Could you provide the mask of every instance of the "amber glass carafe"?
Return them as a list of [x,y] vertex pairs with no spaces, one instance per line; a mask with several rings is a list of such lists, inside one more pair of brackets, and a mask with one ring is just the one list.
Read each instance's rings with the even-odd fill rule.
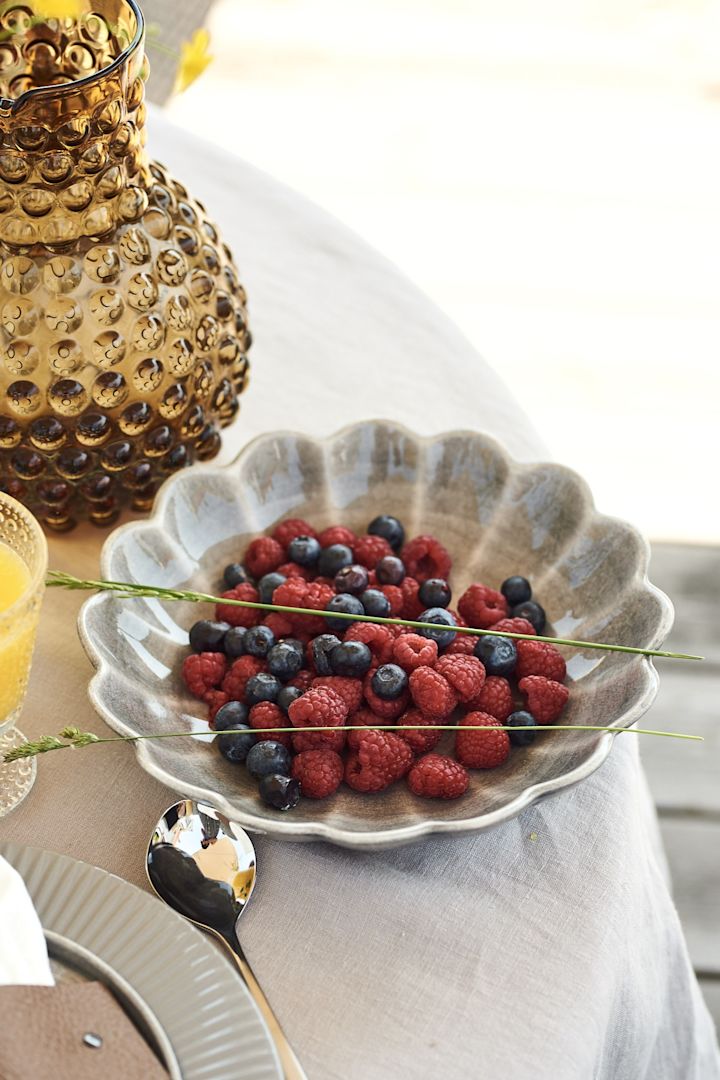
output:
[[0,489],[24,502],[48,527],[63,531],[84,517],[99,525],[113,522],[124,505],[147,510],[160,483],[173,471],[218,453],[221,427],[233,421],[247,377],[248,333],[244,293],[228,250],[202,206],[165,168],[146,157],[144,83],[147,73],[142,15],[134,0],[83,0],[80,18],[43,20],[33,11],[33,2],[0,5]]

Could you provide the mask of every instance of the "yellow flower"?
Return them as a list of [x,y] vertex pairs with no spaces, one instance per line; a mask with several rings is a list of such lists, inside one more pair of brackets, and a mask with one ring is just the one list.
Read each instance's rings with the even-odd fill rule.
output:
[[213,58],[208,50],[210,35],[206,29],[198,29],[194,34],[191,40],[182,44],[182,49],[180,63],[178,69],[176,87],[177,91],[181,92],[188,88],[205,70],[211,62]]
[[81,14],[81,0],[37,0],[35,7],[37,15],[45,19],[53,18],[58,19],[70,18],[75,19],[79,18]]

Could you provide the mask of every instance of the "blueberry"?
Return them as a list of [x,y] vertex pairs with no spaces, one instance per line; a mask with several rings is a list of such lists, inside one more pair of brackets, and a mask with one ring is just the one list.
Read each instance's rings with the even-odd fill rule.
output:
[[422,583],[418,592],[418,597],[421,603],[429,608],[447,608],[450,602],[452,593],[449,585],[444,579],[436,578],[429,578]]
[[[365,613],[363,604],[359,598],[345,593],[335,594],[325,606],[325,611],[341,612],[353,615],[361,615]],[[348,619],[338,619],[326,618],[326,624],[329,630],[342,632],[352,625],[354,620]]]
[[290,646],[298,652],[300,656],[304,659],[305,655],[305,647],[299,639],[288,637],[281,640],[286,645]]
[[405,671],[396,664],[386,664],[378,667],[371,680],[372,689],[377,696],[383,699],[392,700],[398,698],[408,686],[408,677]]
[[232,563],[225,567],[223,575],[223,581],[227,589],[233,589],[238,585],[249,581],[249,576],[243,566],[238,563]]
[[225,635],[223,646],[225,654],[230,658],[235,658],[245,654],[245,648],[244,641],[247,631],[246,627],[239,626],[230,628]]
[[370,669],[372,662],[372,653],[366,644],[358,641],[349,641],[337,645],[331,652],[329,658],[331,670],[334,675],[358,678],[362,678]]
[[529,581],[523,577],[515,575],[508,578],[501,584],[500,590],[505,597],[510,608],[514,607],[531,599],[532,591]]
[[286,714],[291,704],[301,696],[303,692],[300,688],[293,686],[283,686],[278,694],[276,703]]
[[294,677],[299,671],[303,665],[303,656],[291,644],[281,641],[273,646],[268,653],[267,658],[268,669],[271,674],[277,677],[280,681],[285,682]]
[[264,802],[276,809],[283,811],[290,810],[296,806],[300,798],[300,785],[297,780],[278,774],[271,774],[262,778],[259,785],[259,793]]
[[534,601],[530,600],[516,606],[511,609],[511,616],[524,618],[531,623],[537,634],[541,634],[545,628],[546,620],[546,614],[541,605]]
[[214,729],[219,732],[235,727],[246,726],[248,717],[248,707],[241,702],[237,701],[229,701],[220,708],[215,715],[213,723]]
[[[418,621],[436,624],[440,627],[453,627],[457,625],[454,616],[444,608],[438,607],[431,607],[420,614]],[[456,632],[451,629],[442,629],[434,630],[428,628],[416,630],[422,636],[436,641],[439,649],[445,648],[452,643],[456,636]]]
[[363,592],[367,589],[369,581],[369,572],[364,566],[357,564],[352,564],[345,567],[336,574],[334,580],[334,586],[337,593],[348,593],[357,595]]
[[494,675],[506,677],[514,671],[517,660],[517,651],[514,640],[493,635],[484,634],[479,637],[474,649],[474,654],[484,665],[487,675]]
[[334,544],[321,550],[318,562],[318,574],[330,578],[334,578],[339,571],[353,563],[353,555],[351,550],[348,546],[341,544]]
[[256,735],[248,725],[236,725],[245,729],[240,733],[234,733],[221,734],[215,738],[215,742],[219,751],[226,759],[235,763],[241,763],[245,761],[250,751],[256,743]]
[[365,614],[369,616],[378,617],[388,617],[390,612],[390,603],[387,597],[378,589],[368,589],[359,597]]
[[247,705],[251,706],[262,701],[276,702],[281,685],[276,677],[267,673],[262,672],[249,678],[245,686],[244,699]]
[[406,574],[405,567],[400,558],[394,555],[381,558],[376,565],[376,576],[379,584],[399,585],[403,580]]
[[285,575],[276,572],[272,572],[263,576],[258,582],[257,587],[259,594],[259,602],[268,604],[272,602],[272,597],[275,590],[287,580]]
[[332,651],[341,644],[340,639],[333,634],[322,634],[313,639],[311,648],[315,667],[319,675],[326,676],[331,675],[332,671],[329,658]]
[[288,560],[303,566],[312,567],[317,563],[321,550],[318,540],[313,537],[305,536],[297,536],[292,540],[288,546]]
[[367,528],[367,533],[371,535],[376,535],[384,537],[389,543],[394,550],[398,550],[404,542],[405,536],[405,531],[403,526],[397,518],[389,515],[380,515],[372,520]]
[[291,756],[289,751],[280,743],[273,740],[265,740],[255,743],[248,753],[246,764],[251,775],[258,779],[272,774],[289,775],[291,767]]
[[190,645],[194,652],[212,652],[223,651],[225,634],[231,629],[229,623],[207,620],[202,620],[195,623],[190,630],[189,635]]
[[275,643],[275,636],[273,632],[269,627],[262,625],[258,625],[248,629],[244,639],[244,646],[246,653],[259,658],[264,659]]
[[[516,726],[521,728],[531,726],[536,727],[536,721],[532,714],[524,710],[520,710],[513,713],[506,719],[505,724],[509,726]],[[516,746],[526,746],[531,744],[534,740],[536,732],[529,730],[508,731],[509,738],[511,743]]]

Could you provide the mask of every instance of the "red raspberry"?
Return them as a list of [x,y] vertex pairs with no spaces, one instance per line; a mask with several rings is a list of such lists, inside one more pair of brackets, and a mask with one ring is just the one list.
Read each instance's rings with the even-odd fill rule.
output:
[[[218,603],[215,608],[215,619],[226,622],[233,626],[252,627],[259,622],[263,614],[262,610],[222,604]],[[221,594],[223,598],[255,602],[259,602],[259,594],[253,585],[246,582],[238,585],[234,588]]]
[[349,786],[358,791],[373,792],[383,790],[406,773],[413,760],[412,751],[406,742],[390,732],[368,730],[363,732],[354,731],[350,733],[348,741],[351,751],[347,760],[345,770],[345,779]]
[[445,547],[434,537],[430,535],[422,535],[412,539],[404,545],[401,555],[407,574],[421,583],[430,578],[440,578],[447,580],[450,574],[452,563],[450,556]]
[[407,779],[408,786],[413,793],[423,797],[449,799],[460,797],[468,789],[469,775],[463,766],[449,757],[435,753],[430,753],[419,759],[409,771]]
[[308,727],[344,727],[348,714],[348,707],[345,701],[337,691],[325,685],[314,685],[291,704],[288,713],[292,725],[299,728]]
[[353,549],[357,539],[356,534],[344,526],[340,525],[335,525],[329,527],[322,531],[318,537],[319,542],[322,548],[338,544],[342,544]]
[[207,692],[218,688],[223,681],[225,674],[227,661],[224,653],[210,652],[197,653],[186,656],[182,666],[182,676],[189,691],[198,698],[203,698]]
[[526,619],[518,617],[512,618],[504,618],[495,623],[492,627],[494,631],[522,634],[535,635],[536,631],[532,624]]
[[306,797],[317,799],[324,798],[334,793],[342,781],[344,770],[343,762],[338,754],[330,750],[317,749],[299,753],[294,759],[292,765],[292,776],[300,782],[302,795]]
[[426,609],[419,599],[418,595],[420,584],[413,576],[406,576],[403,580],[400,586],[404,598],[404,602],[401,614],[401,618],[418,621],[419,615]]
[[316,584],[321,585],[328,586],[335,592],[334,584],[334,580],[330,578],[320,575],[319,575],[313,579]]
[[478,711],[492,715],[503,725],[514,709],[514,705],[512,692],[509,682],[504,678],[497,676],[488,676],[480,692],[468,705],[470,711]]
[[312,687],[327,687],[339,695],[344,701],[348,711],[348,716],[352,716],[361,706],[363,690],[361,679],[339,676],[325,676],[313,678]]
[[312,526],[302,519],[288,519],[279,523],[272,532],[272,536],[285,550],[292,540],[299,536],[306,536],[317,537],[317,533]]
[[310,569],[302,566],[294,562],[286,562],[277,567],[277,573],[283,574],[286,577],[298,577],[308,581],[312,579],[312,573]]
[[378,588],[388,600],[390,605],[389,613],[387,617],[394,618],[400,617],[404,606],[404,596],[400,587],[392,585],[383,585]]
[[458,761],[469,768],[493,768],[503,763],[509,755],[511,746],[508,734],[499,727],[497,719],[489,714],[478,712],[469,712],[461,720],[462,726],[481,726],[487,730],[458,731],[455,743],[455,753]]
[[376,663],[383,664],[390,662],[393,656],[394,636],[390,628],[383,625],[366,622],[360,622],[352,625],[346,632],[344,636],[344,641],[359,641],[367,645]]
[[382,718],[378,716],[368,708],[362,707],[353,714],[351,722],[352,726],[362,725],[370,727],[376,727],[385,723]]
[[223,680],[222,688],[228,695],[230,700],[243,701],[247,680],[254,675],[266,670],[266,664],[258,658],[248,655],[244,655],[235,660]]
[[292,746],[296,754],[312,750],[331,750],[338,754],[342,753],[345,743],[347,733],[343,730],[331,730],[327,732],[310,732],[300,731],[291,735]]
[[208,723],[211,728],[214,724],[214,718],[218,711],[229,699],[228,695],[223,690],[211,690],[206,692],[203,699],[208,706]]
[[461,702],[466,703],[475,698],[482,688],[485,681],[485,669],[481,661],[473,656],[452,655],[440,657],[434,665],[435,671],[439,673],[446,679],[457,694]]
[[515,676],[518,681],[528,676],[535,675],[541,675],[553,681],[563,682],[566,676],[566,664],[564,659],[557,648],[550,643],[536,641],[516,640],[518,658],[515,672]]
[[356,562],[371,570],[375,568],[380,559],[388,555],[392,555],[393,551],[387,540],[383,537],[375,535],[366,535],[358,538],[353,546],[353,553]]
[[424,715],[417,709],[411,708],[400,718],[399,723],[404,724],[419,724],[417,728],[396,732],[400,737],[406,741],[416,755],[425,753],[433,749],[441,739],[443,732],[436,727],[433,719]]
[[285,552],[283,546],[276,540],[271,537],[261,536],[252,540],[245,552],[243,563],[253,577],[257,579],[270,572],[274,571],[285,560]]
[[438,646],[434,640],[425,638],[415,633],[409,633],[396,638],[393,644],[392,653],[394,661],[408,673],[422,666],[432,667],[436,662],[438,655]]
[[290,725],[285,715],[277,705],[271,702],[260,702],[251,707],[249,714],[249,723],[252,728],[258,730],[257,741],[277,741],[289,749],[291,748],[291,739],[289,733],[271,732],[263,733],[263,729],[271,728],[286,727]]
[[397,699],[382,699],[373,691],[371,681],[374,673],[372,669],[365,677],[363,684],[363,693],[368,706],[376,716],[379,723],[388,723],[396,719],[404,712],[408,705],[409,697],[407,690],[402,692]]
[[461,597],[458,604],[459,611],[469,626],[486,629],[492,626],[501,619],[507,616],[508,611],[507,602],[503,594],[484,585],[477,583],[471,585]]
[[[303,605],[315,611],[324,611],[329,600],[336,594],[333,586],[316,581],[308,583]],[[312,635],[317,635],[327,632],[327,622],[325,618],[318,616],[293,616],[294,624]]]
[[410,692],[413,702],[424,714],[439,720],[447,718],[456,706],[458,702],[458,695],[445,677],[430,667],[420,667],[411,673],[409,680]]
[[470,634],[456,634],[455,638],[444,650],[444,655],[460,655],[469,656],[473,655],[477,637]]
[[[272,600],[273,604],[293,607],[305,607],[305,599],[308,589],[308,583],[302,578],[293,576],[276,588],[272,595]],[[294,622],[295,616],[287,615],[290,621]]]
[[526,706],[539,725],[553,723],[561,714],[567,702],[569,695],[568,689],[560,683],[541,676],[532,675],[524,678],[518,684],[520,690],[526,698]]
[[308,669],[303,669],[286,684],[301,689],[303,692],[310,688],[314,679],[313,673]]
[[268,626],[278,640],[292,635],[293,627],[288,617],[281,613],[270,612],[262,621],[264,625]]

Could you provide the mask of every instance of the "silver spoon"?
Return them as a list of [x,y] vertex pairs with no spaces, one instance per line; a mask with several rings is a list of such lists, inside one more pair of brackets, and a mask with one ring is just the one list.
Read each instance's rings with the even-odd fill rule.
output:
[[170,806],[158,823],[149,842],[146,858],[146,871],[152,888],[164,902],[196,925],[219,938],[229,949],[252,996],[259,1008],[275,1042],[286,1080],[308,1080],[252,971],[239,942],[237,924],[254,888],[256,877],[256,858],[253,844],[245,831],[207,804],[184,800]]

